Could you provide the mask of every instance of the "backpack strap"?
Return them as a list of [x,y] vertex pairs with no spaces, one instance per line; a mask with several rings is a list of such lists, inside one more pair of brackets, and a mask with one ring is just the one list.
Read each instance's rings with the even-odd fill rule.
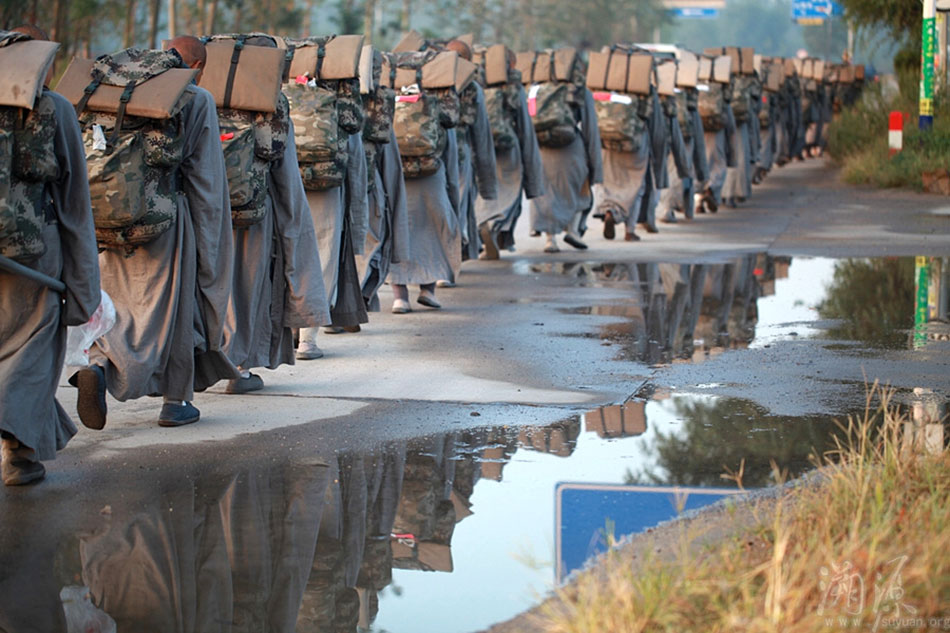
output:
[[85,87],[83,95],[75,107],[77,117],[82,114],[86,107],[90,98],[96,91],[101,84],[103,79],[103,75],[97,71],[94,71],[92,81]]
[[632,56],[629,52],[626,56],[626,61],[624,83],[624,93],[629,95],[629,79],[631,58]]
[[420,93],[420,95],[423,91],[423,73],[422,66],[419,66],[416,70],[416,83]]
[[224,108],[230,108],[234,80],[240,57],[245,45],[246,35],[239,35],[236,39],[232,53],[225,90],[224,99],[222,104]]
[[315,72],[315,79],[319,81],[321,78],[322,68],[326,54],[326,46],[325,42],[321,42],[318,46],[317,57]]
[[556,71],[555,58],[555,51],[552,49],[549,54],[549,69],[551,80],[556,82],[558,79]]
[[126,85],[122,93],[116,116],[115,124],[112,135],[107,142],[106,155],[111,155],[119,138],[124,120],[128,103],[137,83],[133,80]]
[[535,74],[537,61],[539,56],[539,52],[535,51],[532,61],[529,82],[533,84],[535,81]]

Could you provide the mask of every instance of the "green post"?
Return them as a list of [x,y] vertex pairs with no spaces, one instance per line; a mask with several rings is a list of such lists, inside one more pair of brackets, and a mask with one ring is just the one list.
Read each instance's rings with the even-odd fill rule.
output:
[[936,49],[936,0],[923,0],[923,10],[921,74],[919,102],[919,130],[931,130],[933,123],[934,68],[934,57]]
[[917,349],[925,345],[927,336],[926,327],[930,317],[929,301],[930,289],[929,277],[930,269],[928,258],[918,255],[915,259],[915,278],[916,286],[913,343],[913,347]]

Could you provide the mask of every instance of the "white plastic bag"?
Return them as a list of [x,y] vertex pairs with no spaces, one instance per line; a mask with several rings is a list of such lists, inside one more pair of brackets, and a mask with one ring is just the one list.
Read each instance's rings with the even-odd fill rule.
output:
[[116,623],[109,615],[97,607],[91,602],[89,589],[83,586],[66,586],[61,591],[60,596],[67,624],[67,633],[116,633]]
[[113,328],[116,322],[116,310],[113,302],[105,290],[101,290],[101,303],[88,322],[79,326],[67,328],[67,347],[65,361],[66,366],[78,366],[83,367],[89,365],[89,350],[95,341]]

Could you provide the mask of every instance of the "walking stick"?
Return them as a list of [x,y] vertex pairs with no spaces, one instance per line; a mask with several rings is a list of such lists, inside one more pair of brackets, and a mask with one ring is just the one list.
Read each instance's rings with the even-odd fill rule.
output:
[[0,269],[10,273],[23,276],[39,283],[59,293],[65,293],[66,287],[64,283],[33,269],[27,267],[15,261],[4,256],[0,255]]

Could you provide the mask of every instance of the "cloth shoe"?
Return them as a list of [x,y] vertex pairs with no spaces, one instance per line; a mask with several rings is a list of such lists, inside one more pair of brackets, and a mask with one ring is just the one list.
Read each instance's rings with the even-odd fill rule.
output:
[[434,295],[430,292],[424,290],[420,292],[420,293],[417,299],[417,302],[425,306],[435,309],[441,309],[442,305],[436,299]]
[[441,288],[456,288],[456,283],[448,280],[438,280],[436,283],[436,287]]
[[603,235],[606,240],[613,240],[616,235],[616,221],[611,211],[606,211],[604,217],[603,223],[604,221]]
[[103,368],[97,365],[93,365],[77,371],[69,380],[69,384],[78,388],[77,409],[81,422],[88,428],[95,430],[100,430],[105,427],[107,414],[106,391],[106,380]]
[[302,340],[298,345],[296,352],[296,359],[301,360],[313,360],[321,358],[325,355],[323,352],[314,342],[310,341]]
[[340,326],[336,326],[330,325],[332,326],[325,326],[323,329],[324,333],[329,334],[341,334],[345,332],[344,328]]
[[3,438],[0,442],[0,477],[6,486],[19,486],[43,479],[46,473],[44,465],[36,460],[34,450],[20,444],[18,440],[11,438]]
[[588,246],[576,235],[571,232],[564,233],[563,241],[576,249],[581,250],[587,250]]
[[163,427],[175,427],[182,426],[194,423],[198,421],[200,417],[200,411],[190,403],[184,402],[180,404],[164,403],[159,417],[158,424]]
[[392,314],[405,314],[411,312],[411,307],[408,301],[401,299],[395,299],[393,303],[392,310]]
[[258,375],[251,373],[248,377],[244,378],[229,380],[225,390],[229,394],[241,394],[262,390],[264,385],[262,378]]

